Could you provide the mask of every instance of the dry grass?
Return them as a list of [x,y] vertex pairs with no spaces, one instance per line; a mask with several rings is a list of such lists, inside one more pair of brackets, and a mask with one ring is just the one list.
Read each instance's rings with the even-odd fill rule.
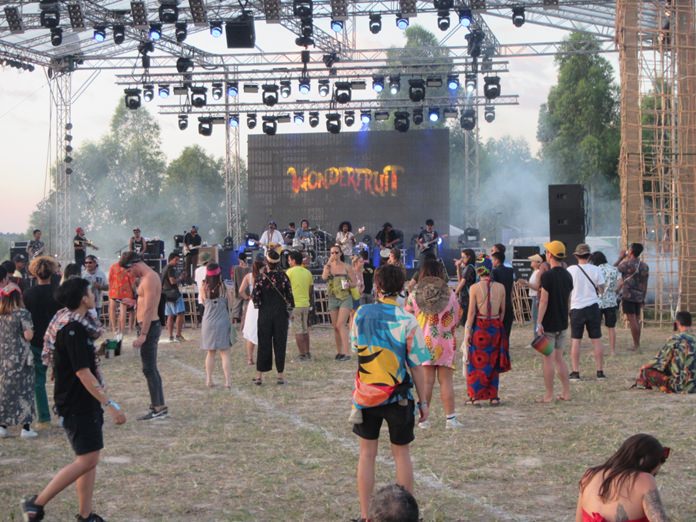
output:
[[[280,387],[271,379],[261,387],[251,385],[252,369],[246,365],[241,344],[233,348],[234,390],[204,388],[203,355],[195,342],[160,346],[160,367],[171,414],[167,420],[144,423],[133,420],[149,403],[138,360],[132,351],[104,363],[113,397],[124,406],[130,421],[120,428],[107,421],[95,496],[95,510],[111,521],[233,521],[345,521],[359,514],[354,478],[358,445],[347,421],[355,362],[335,363],[331,331],[324,329],[313,330],[314,361],[302,364],[295,361],[295,342],[289,342],[288,385]],[[513,329],[513,371],[501,377],[502,407],[476,409],[464,406],[465,386],[460,373],[456,379],[457,405],[466,429],[446,432],[437,390],[433,401],[433,428],[418,432],[412,450],[416,473],[416,493],[425,521],[482,520],[573,520],[578,479],[585,468],[603,461],[630,434],[648,431],[674,450],[658,481],[672,520],[696,521],[696,508],[691,500],[696,484],[693,398],[627,389],[637,368],[654,350],[645,348],[642,354],[626,353],[628,332],[619,331],[619,355],[606,361],[607,382],[590,379],[573,385],[573,402],[542,405],[533,402],[543,392],[540,357],[525,345],[531,337],[527,329]],[[19,520],[18,501],[22,495],[38,491],[73,456],[61,429],[53,427],[41,432],[39,439],[27,442],[15,437],[0,441],[0,519]],[[74,489],[69,489],[49,504],[47,521],[69,521],[77,510]],[[381,444],[377,484],[390,482],[394,475],[387,442]],[[655,347],[669,334],[665,331],[648,330],[643,345]],[[583,358],[583,370],[589,376],[593,367],[588,349]]]

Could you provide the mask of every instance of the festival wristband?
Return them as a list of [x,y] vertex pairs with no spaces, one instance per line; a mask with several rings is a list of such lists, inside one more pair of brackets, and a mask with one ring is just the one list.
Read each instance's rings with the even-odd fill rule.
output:
[[427,401],[422,401],[424,402],[418,402],[417,404],[419,408],[425,407],[429,406],[428,405]]
[[108,408],[110,405],[116,411],[121,411],[121,407],[115,401],[111,400],[107,401],[103,406],[103,408]]

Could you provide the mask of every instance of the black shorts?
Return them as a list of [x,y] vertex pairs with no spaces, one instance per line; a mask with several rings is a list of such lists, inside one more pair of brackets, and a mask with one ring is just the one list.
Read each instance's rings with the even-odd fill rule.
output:
[[622,309],[624,314],[628,314],[639,315],[642,307],[642,303],[634,302],[630,301],[622,300]]
[[590,339],[601,339],[601,315],[598,303],[581,309],[571,309],[570,315],[571,329],[571,339],[582,339],[584,329],[586,328]]
[[603,316],[605,325],[608,328],[615,328],[617,321],[617,316],[618,306],[612,307],[600,309],[601,315]]
[[363,409],[363,423],[353,425],[353,432],[363,439],[372,440],[378,439],[383,420],[386,420],[389,430],[390,442],[395,445],[404,445],[408,444],[414,440],[414,426],[415,422],[414,405],[414,400],[409,400],[407,406],[401,406],[397,403]]
[[100,450],[104,448],[102,428],[103,424],[103,412],[100,410],[92,413],[66,415],[63,420],[63,426],[72,447],[76,455],[83,455]]

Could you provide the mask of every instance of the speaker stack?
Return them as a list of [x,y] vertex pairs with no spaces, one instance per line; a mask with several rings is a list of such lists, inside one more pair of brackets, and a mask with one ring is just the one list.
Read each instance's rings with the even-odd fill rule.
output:
[[551,240],[559,240],[566,244],[567,258],[572,259],[571,255],[578,244],[585,242],[586,232],[585,221],[585,194],[583,185],[577,184],[567,185],[549,185],[549,227]]

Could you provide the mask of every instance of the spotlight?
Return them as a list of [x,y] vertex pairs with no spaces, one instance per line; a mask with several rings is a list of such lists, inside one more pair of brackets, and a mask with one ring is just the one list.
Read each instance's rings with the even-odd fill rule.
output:
[[475,110],[471,108],[462,111],[460,122],[461,126],[464,130],[470,131],[474,129],[476,125],[476,117]]
[[323,55],[323,61],[326,67],[330,69],[332,68],[337,61],[339,61],[339,58],[336,52],[333,52]]
[[335,113],[330,113],[326,115],[326,127],[329,132],[333,134],[338,134],[341,129],[341,119],[339,114]]
[[443,109],[442,114],[442,118],[447,119],[456,118],[458,115],[458,111],[456,107],[450,106],[452,107],[447,107]]
[[399,92],[400,88],[400,77],[397,75],[393,75],[389,77],[390,94],[395,95]]
[[424,100],[425,96],[425,82],[421,79],[409,79],[409,96],[410,100],[416,103]]
[[459,80],[458,75],[454,74],[449,74],[447,80],[448,89],[452,91],[456,91],[459,87]]
[[262,129],[265,134],[271,136],[275,135],[277,131],[277,122],[275,117],[271,116],[263,116]]
[[361,111],[361,120],[362,124],[366,125],[370,123],[371,119],[371,112],[368,110],[363,110],[365,111]]
[[193,107],[200,108],[206,105],[207,101],[207,87],[191,87],[191,93],[190,102]]
[[181,57],[177,59],[176,68],[179,73],[184,73],[192,70],[194,66],[193,62],[190,58],[186,57]]
[[198,127],[198,131],[200,135],[208,137],[212,135],[213,125],[212,118],[208,117],[199,117],[198,120],[199,122]]
[[140,96],[141,90],[136,88],[124,88],[125,100],[125,104],[128,109],[135,110],[139,108],[141,104],[141,100]]
[[390,115],[388,111],[375,111],[374,116],[375,121],[384,121],[388,120]]
[[432,77],[428,77],[426,80],[426,86],[429,88],[441,88],[442,86],[442,77],[433,76]]
[[525,22],[525,7],[520,5],[512,7],[512,22],[515,27],[521,27]]
[[51,42],[53,46],[57,46],[61,45],[62,41],[62,36],[63,30],[59,27],[55,27],[50,29],[51,37]]
[[238,82],[228,82],[226,85],[227,95],[230,97],[235,97],[238,95],[239,91]]
[[146,102],[149,102],[153,100],[154,96],[154,86],[151,84],[145,84],[147,85],[143,85],[143,97]]
[[438,21],[437,19],[438,28],[442,31],[447,31],[450,27],[450,14],[448,10],[442,10],[438,12]]
[[466,75],[466,92],[468,95],[472,95],[476,90],[477,83],[476,76],[475,74],[471,73],[470,73]]
[[164,23],[171,24],[176,23],[178,18],[178,9],[176,0],[161,0],[161,4],[159,8],[159,17],[160,21]]
[[344,114],[344,120],[347,127],[351,127],[355,122],[355,112],[353,111],[346,111]]
[[463,8],[458,11],[459,23],[462,27],[469,28],[473,20],[472,12],[471,9]]
[[474,58],[478,57],[481,53],[481,44],[483,43],[485,36],[483,31],[476,29],[465,35],[465,39],[467,40],[467,51],[470,56]]
[[280,93],[281,97],[286,98],[290,97],[291,91],[291,84],[289,80],[281,80],[280,83]]
[[313,5],[312,0],[293,0],[293,15],[297,17],[311,17],[313,10]]
[[152,41],[157,41],[161,39],[162,33],[162,24],[158,23],[151,23],[150,26],[148,36],[149,34],[149,39]]
[[438,108],[431,108],[429,111],[429,120],[434,123],[438,121],[440,117],[440,112]]
[[293,119],[294,123],[299,125],[304,123],[304,113],[302,112],[295,112],[294,115]]
[[210,23],[210,34],[215,38],[217,38],[221,36],[223,32],[222,23],[221,21],[213,21],[211,22]]
[[223,90],[222,83],[218,82],[216,82],[212,84],[211,93],[214,100],[219,100],[221,99],[223,94]]
[[229,116],[228,121],[228,125],[233,128],[237,128],[239,125],[239,115],[237,114],[233,114]]
[[58,5],[58,2],[47,2],[41,1],[40,4],[41,13],[40,14],[40,24],[44,27],[49,29],[58,27],[60,19],[60,13]]
[[278,101],[278,85],[263,85],[262,99],[263,103],[268,106],[274,106]]
[[257,123],[257,117],[255,113],[250,113],[248,114],[247,115],[247,126],[249,129],[253,129],[256,127]]
[[405,132],[409,130],[410,124],[409,113],[405,111],[396,111],[394,117],[394,129],[400,132]]
[[186,22],[177,22],[175,25],[175,35],[177,42],[181,43],[185,41],[187,37],[187,26]]
[[372,34],[378,34],[381,30],[382,27],[381,14],[375,13],[371,13],[369,16],[369,29]]
[[65,171],[67,175],[71,175],[73,173],[73,169],[68,167]]
[[106,31],[105,26],[94,26],[93,33],[93,38],[96,42],[100,42],[100,43],[104,41],[106,37]]
[[151,63],[151,59],[149,55],[143,54],[141,58],[141,61],[143,69],[149,69]]
[[408,17],[402,16],[401,13],[397,13],[396,18],[396,24],[397,28],[401,30],[405,30],[409,25],[409,21]]
[[331,22],[331,26],[330,24],[332,31],[333,31],[337,33],[342,32],[344,28],[344,22],[341,20],[332,19]]
[[[24,29],[22,20],[21,15],[17,6],[6,6],[4,9],[5,16],[11,33],[15,34],[24,32]],[[71,14],[70,7],[69,8],[69,14]],[[80,18],[82,18],[81,11],[80,12]],[[72,15],[71,17],[71,24],[72,22]]]
[[415,125],[419,125],[423,123],[424,119],[423,110],[422,108],[417,108],[413,110],[413,114],[412,118]]
[[350,82],[336,82],[334,85],[334,98],[338,104],[339,103],[344,104],[350,102],[352,97],[352,90]]
[[125,26],[120,24],[114,24],[113,27],[113,40],[116,45],[122,45],[125,40]]
[[488,99],[494,99],[498,97],[501,93],[500,82],[500,78],[497,76],[490,76],[484,78],[484,96]]
[[495,120],[495,107],[493,106],[485,106],[484,111],[484,118],[486,122],[491,123]]
[[178,128],[183,131],[183,130],[187,129],[188,125],[188,116],[185,114],[180,114],[178,117]]
[[384,76],[373,76],[373,78],[372,87],[375,92],[380,93],[383,91],[384,87]]
[[158,93],[160,98],[168,98],[170,94],[170,90],[169,85],[165,84],[161,84],[158,89]]
[[301,94],[306,95],[310,93],[311,87],[310,79],[306,77],[304,77],[299,80],[299,85],[298,89]]
[[317,112],[310,112],[309,115],[309,123],[310,127],[315,128],[319,125],[319,113]]
[[329,80],[319,80],[318,85],[318,89],[320,96],[328,96],[328,95],[330,91],[330,87]]

